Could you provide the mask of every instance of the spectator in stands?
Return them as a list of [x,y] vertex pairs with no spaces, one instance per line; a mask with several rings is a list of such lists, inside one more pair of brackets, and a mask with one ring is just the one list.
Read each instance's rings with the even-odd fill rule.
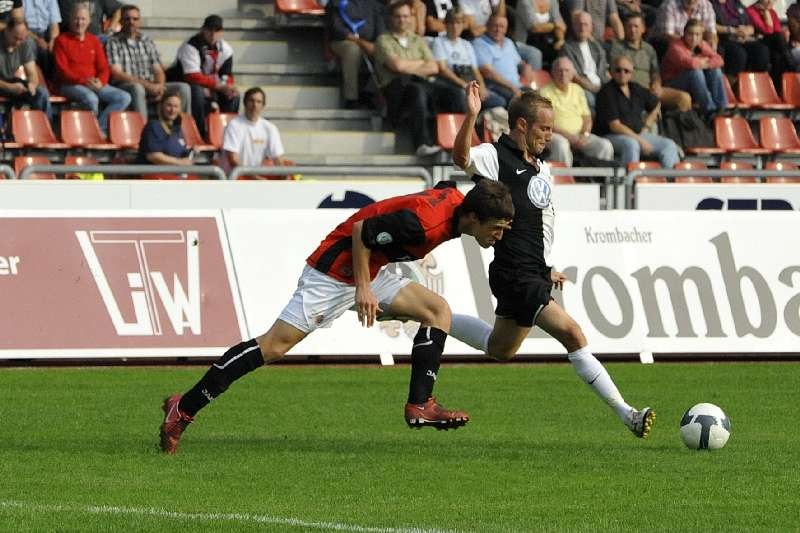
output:
[[795,69],[789,51],[788,44],[784,36],[779,17],[773,7],[774,0],[759,0],[745,10],[751,20],[758,38],[767,45],[770,55],[770,74],[776,87],[780,87],[783,72]]
[[141,17],[138,7],[131,5],[126,5],[121,8],[121,31],[111,36],[106,43],[105,48],[110,66],[112,84],[125,91],[131,96],[133,109],[141,114],[146,121],[148,117],[147,102],[159,102],[168,88],[174,88],[180,92],[185,112],[190,110],[191,93],[188,84],[181,82],[166,82],[166,77],[161,58],[154,41],[148,36],[140,33]]
[[641,0],[616,0],[619,15],[623,22],[623,27],[626,18],[635,15],[641,16],[647,28],[648,27],[654,27],[657,13],[657,8],[646,3],[642,3]]
[[[603,43],[606,26],[612,27],[615,38],[620,39],[624,38],[623,26],[620,18],[615,0],[574,0],[571,4],[571,8],[573,17],[572,22],[575,23],[574,14],[580,11],[584,11],[588,13],[592,21],[592,34],[595,40],[599,43]],[[573,26],[573,31],[577,31],[577,27]]]
[[625,55],[630,59],[634,66],[634,73],[631,81],[637,83],[653,92],[658,98],[665,109],[678,109],[682,111],[688,111],[692,105],[691,96],[687,92],[672,88],[663,86],[656,52],[652,46],[643,40],[645,25],[641,14],[635,13],[628,16],[624,21],[625,39],[613,41],[609,47],[608,56],[612,61],[616,56]]
[[462,89],[466,88],[469,81],[474,80],[478,82],[483,108],[504,107],[505,99],[499,95],[488,90],[478,66],[476,55],[471,43],[459,37],[462,33],[465,22],[464,14],[459,7],[448,12],[445,18],[446,26],[446,35],[433,38],[432,52],[439,65],[439,76]]
[[[90,16],[88,31],[96,36],[103,42],[113,33],[119,30],[122,4],[116,0],[58,0],[60,12],[63,16],[72,12],[75,5],[80,4],[86,4],[89,10]],[[62,23],[61,32],[69,31],[69,21],[65,20]]]
[[715,0],[713,4],[716,21],[716,28],[719,39],[719,49],[724,61],[724,71],[735,84],[739,73],[746,70],[751,71],[763,72],[769,70],[769,51],[766,45],[760,41],[755,39],[753,26],[744,8],[739,0]]
[[522,86],[520,78],[529,76],[531,67],[522,60],[513,41],[505,36],[509,23],[504,16],[495,14],[489,19],[486,33],[473,42],[480,71],[484,78],[488,89],[492,92],[502,97],[504,108],[513,97],[520,94]]
[[22,0],[4,0],[0,2],[0,30],[6,27],[9,23],[11,19],[24,19],[25,15]]
[[223,31],[223,19],[217,15],[209,15],[205,19],[199,32],[179,47],[175,64],[168,70],[167,77],[170,81],[183,81],[189,84],[191,89],[191,112],[201,134],[206,139],[206,116],[209,111],[238,112],[240,100],[238,92],[234,86],[233,69],[233,48],[222,39]]
[[109,85],[110,70],[105,53],[99,39],[87,30],[90,16],[87,3],[76,3],[70,15],[70,30],[59,35],[54,46],[54,55],[56,70],[56,80],[60,87],[60,94],[97,114],[100,126],[104,133],[108,134],[108,117],[110,112],[126,110],[131,101],[130,95],[124,91]]
[[359,74],[364,58],[373,58],[375,49],[374,42],[385,29],[383,7],[374,0],[333,0],[326,5],[326,23],[329,33],[331,50],[340,61],[342,73],[342,90],[345,109],[356,109],[359,105]]
[[656,157],[663,168],[671,168],[680,160],[678,146],[671,139],[646,132],[656,121],[660,110],[660,103],[655,95],[636,83],[631,82],[633,71],[633,63],[625,56],[620,56],[613,59],[612,80],[604,85],[597,96],[597,109],[595,133],[605,136],[613,144],[615,153],[623,165],[640,160],[641,156]]
[[278,128],[262,116],[266,101],[265,93],[258,87],[254,87],[247,90],[244,94],[245,113],[232,119],[225,128],[222,150],[222,163],[227,172],[238,166],[255,167],[267,164],[282,165],[284,150]]
[[513,35],[515,41],[525,42],[541,51],[543,58],[543,63],[549,66],[565,43],[566,26],[561,16],[558,2],[554,0],[519,0],[517,4]]
[[463,90],[441,80],[427,78],[438,76],[438,65],[424,38],[412,32],[413,21],[410,0],[399,0],[390,5],[390,29],[379,37],[376,43],[375,61],[382,89],[387,101],[389,119],[396,127],[401,124],[408,125],[418,157],[436,154],[441,148],[435,145],[431,126],[437,112],[464,112]]
[[[466,19],[466,39],[475,39],[484,35],[488,30],[490,16],[496,15],[507,17],[506,0],[459,0],[458,5],[464,12]],[[523,39],[515,42],[519,56],[536,71],[542,69],[543,63],[542,51],[533,46],[526,44]]]
[[787,20],[790,38],[789,43],[790,51],[796,70],[800,70],[800,3],[795,3],[787,8]]
[[191,151],[188,147],[182,133],[180,114],[182,107],[180,92],[173,87],[165,91],[158,107],[158,118],[148,122],[142,132],[139,147],[139,164],[165,165],[192,165]]
[[[33,40],[27,38],[29,34],[26,23],[23,19],[12,18],[1,32],[2,46],[0,50],[0,95],[6,97],[16,107],[23,105],[28,105],[33,109],[42,110],[47,114],[48,118],[52,118],[49,100],[49,94],[44,85],[44,80],[40,80],[38,74],[35,62],[35,45]],[[21,66],[24,70],[25,80],[18,77],[17,71]]]
[[703,115],[710,115],[716,112],[725,110],[727,106],[727,98],[721,68],[724,60],[703,38],[703,23],[696,19],[690,19],[685,26],[683,39],[672,41],[662,63],[662,77],[666,85],[690,93],[693,101]]
[[656,25],[653,29],[653,34],[649,40],[656,50],[659,57],[662,57],[672,40],[681,39],[683,30],[689,19],[693,18],[698,19],[704,24],[704,38],[713,48],[717,47],[716,19],[713,7],[709,0],[663,0],[656,17]]
[[605,51],[598,41],[592,38],[592,18],[588,12],[584,11],[573,12],[573,38],[567,40],[560,54],[569,58],[575,67],[577,74],[574,81],[584,89],[590,110],[594,111],[596,95],[603,84],[609,79],[608,68]]
[[42,68],[46,76],[52,73],[52,51],[56,37],[60,34],[60,24],[62,20],[57,0],[24,0],[24,16],[33,39],[36,44],[36,50],[37,54],[36,61]]
[[573,81],[575,74],[575,69],[570,59],[562,56],[552,64],[552,81],[540,90],[541,94],[551,100],[554,113],[554,126],[550,146],[550,160],[561,161],[569,167],[573,166],[573,151],[578,151],[590,157],[608,161],[613,160],[614,150],[610,141],[591,133],[592,127],[592,119],[583,89]]

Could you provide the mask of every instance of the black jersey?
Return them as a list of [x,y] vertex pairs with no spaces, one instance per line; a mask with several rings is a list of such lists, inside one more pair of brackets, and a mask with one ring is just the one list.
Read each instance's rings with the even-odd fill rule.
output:
[[508,186],[512,195],[515,212],[512,228],[494,245],[495,257],[491,268],[523,276],[527,274],[540,276],[550,270],[549,257],[554,235],[554,210],[551,199],[553,181],[548,164],[537,160],[535,166],[524,160],[522,152],[508,135],[504,135],[495,143],[486,143],[470,149],[470,166],[465,170],[475,179],[484,178],[498,180]]

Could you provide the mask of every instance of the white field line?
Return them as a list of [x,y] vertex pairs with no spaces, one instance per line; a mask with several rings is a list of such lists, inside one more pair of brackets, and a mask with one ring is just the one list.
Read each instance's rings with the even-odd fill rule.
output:
[[255,524],[264,524],[313,529],[361,533],[456,533],[451,530],[413,528],[403,527],[399,528],[389,527],[385,528],[375,527],[369,527],[331,522],[310,522],[295,518],[289,518],[266,515],[242,513],[187,513],[155,508],[126,507],[99,505],[76,506],[56,504],[45,504],[17,501],[6,501],[0,500],[0,509],[18,509],[26,511],[31,511],[51,513],[75,513],[109,515],[121,515],[150,517],[199,522],[237,522]]

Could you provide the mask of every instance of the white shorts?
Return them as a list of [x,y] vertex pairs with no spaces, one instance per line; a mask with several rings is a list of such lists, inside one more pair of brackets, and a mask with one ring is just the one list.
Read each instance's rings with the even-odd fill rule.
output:
[[[298,287],[278,318],[306,333],[322,327],[330,327],[334,320],[350,309],[354,309],[355,299],[355,286],[337,280],[311,267],[306,265],[298,281]],[[371,284],[372,290],[383,309],[387,308],[393,301],[400,290],[412,281],[391,272],[385,268],[380,270]]]

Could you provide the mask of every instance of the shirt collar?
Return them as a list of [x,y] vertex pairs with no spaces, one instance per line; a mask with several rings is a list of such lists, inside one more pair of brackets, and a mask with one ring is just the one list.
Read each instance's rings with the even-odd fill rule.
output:
[[540,162],[538,158],[534,157],[534,163],[529,163],[525,160],[523,151],[519,149],[517,143],[508,135],[503,133],[498,141],[498,144],[502,144],[507,148],[520,160],[526,165],[533,168],[536,174],[538,174],[540,170]]

